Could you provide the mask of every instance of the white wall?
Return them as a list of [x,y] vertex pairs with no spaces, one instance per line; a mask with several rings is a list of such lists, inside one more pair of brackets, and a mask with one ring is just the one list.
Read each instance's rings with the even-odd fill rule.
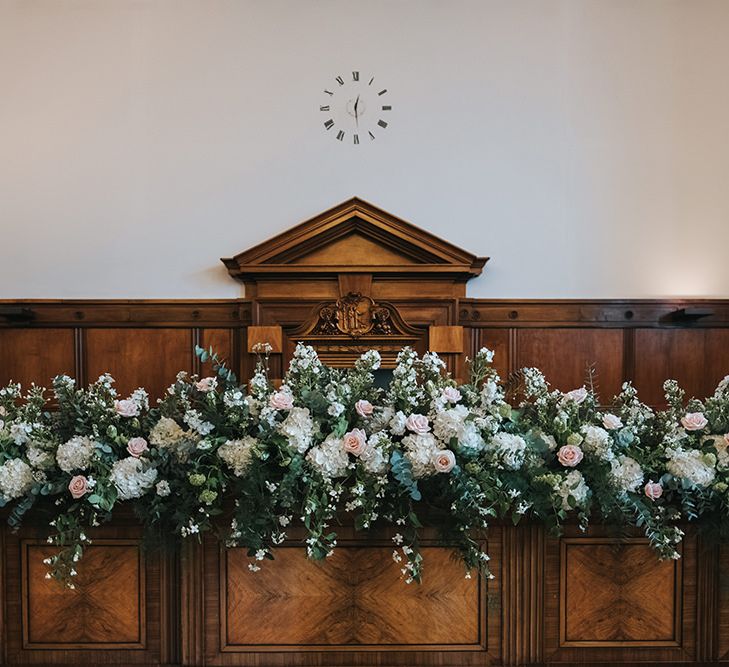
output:
[[[582,297],[729,296],[729,3],[725,0],[319,0],[0,0],[0,298],[228,298],[242,293],[218,261],[356,194],[473,252],[493,257],[482,277],[471,283],[470,294],[485,297]],[[391,90],[392,123],[383,136],[369,145],[341,145],[322,129],[322,89],[353,68],[372,73]]]

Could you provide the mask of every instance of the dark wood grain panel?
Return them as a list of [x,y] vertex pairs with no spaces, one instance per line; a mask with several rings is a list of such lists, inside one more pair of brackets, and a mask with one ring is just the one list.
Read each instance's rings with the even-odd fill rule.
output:
[[120,394],[126,395],[138,387],[146,388],[152,399],[159,398],[173,381],[179,370],[192,371],[194,353],[192,331],[188,329],[90,329],[85,332],[85,355],[88,380],[92,381],[105,372],[109,372],[116,380],[116,387]]
[[481,641],[479,588],[477,579],[465,579],[461,565],[452,561],[450,550],[438,548],[425,548],[428,575],[422,585],[408,585],[399,579],[389,548],[365,547],[342,547],[326,563],[315,564],[306,560],[303,549],[293,548],[280,549],[274,563],[266,563],[260,572],[250,573],[245,551],[236,549],[226,551],[226,581],[224,606],[227,646],[348,646],[439,645],[445,646],[476,645]]
[[638,329],[635,333],[635,384],[643,400],[651,405],[661,405],[664,401],[662,386],[666,379],[676,379],[686,391],[688,395],[702,398],[713,392],[719,381],[729,373],[729,329]]
[[106,543],[102,541],[87,548],[72,590],[68,590],[55,581],[44,578],[48,568],[42,561],[54,553],[52,548],[32,542],[23,542],[24,620],[23,632],[26,648],[100,648],[127,645],[143,648],[145,636],[143,568],[139,543],[119,541]]
[[718,586],[717,595],[718,608],[717,651],[719,659],[729,662],[729,545],[725,544],[719,548],[716,578]]
[[623,332],[619,330],[586,328],[578,329],[535,329],[519,329],[516,336],[516,367],[536,366],[543,371],[552,386],[563,391],[567,391],[583,385],[585,381],[587,367],[591,364],[595,365],[601,398],[606,402],[619,392],[623,378]]
[[73,376],[75,372],[74,329],[33,329],[19,328],[17,329],[0,329],[0,385],[4,385],[11,381],[20,382],[27,387],[33,382],[40,386],[49,386],[52,377],[59,374],[67,374]]
[[[200,333],[200,345],[206,349],[212,348],[215,353],[225,361],[227,366],[236,372],[235,330],[231,329],[203,329]],[[212,364],[209,361],[201,365],[200,372],[201,376],[204,376],[213,374]]]
[[563,646],[637,645],[676,646],[680,632],[681,600],[681,568],[677,561],[658,562],[655,552],[644,539],[638,538],[625,542],[600,538],[567,538],[562,541],[562,592],[561,637]]

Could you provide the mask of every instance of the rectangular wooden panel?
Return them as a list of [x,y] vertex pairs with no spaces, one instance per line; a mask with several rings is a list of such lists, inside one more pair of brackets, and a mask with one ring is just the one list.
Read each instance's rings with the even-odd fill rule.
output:
[[452,561],[450,549],[424,548],[427,572],[423,585],[408,585],[398,578],[398,571],[392,560],[392,549],[377,547],[343,547],[337,549],[334,556],[323,563],[307,562],[303,548],[285,548],[278,551],[274,562],[265,564],[260,572],[251,573],[248,568],[249,561],[244,549],[232,549],[225,552],[221,615],[224,622],[221,639],[227,650],[269,646],[273,648],[313,646],[437,646],[458,648],[479,645],[481,641],[481,609],[478,579],[464,579],[462,566]]
[[712,393],[719,381],[729,373],[729,329],[636,329],[635,334],[635,359],[634,382],[643,401],[653,405],[662,405],[664,401],[662,386],[665,379],[676,379],[686,391],[687,395],[702,398]]
[[55,581],[46,578],[47,566],[42,562],[55,551],[46,545],[32,541],[22,541],[23,621],[24,647],[36,649],[89,648],[145,648],[145,600],[142,556],[138,541],[106,541],[100,540],[88,547],[79,566],[74,590],[67,589]]
[[510,348],[510,330],[503,328],[471,328],[472,343],[471,358],[481,348],[486,347],[494,352],[493,366],[504,382],[509,377],[511,361]]
[[516,367],[534,366],[540,368],[545,374],[552,387],[567,391],[583,385],[586,380],[586,368],[594,363],[601,401],[607,402],[619,391],[623,380],[624,335],[622,331],[613,329],[573,328],[543,329],[518,329],[516,341]]
[[40,386],[48,387],[53,376],[60,374],[75,375],[74,329],[69,328],[25,329],[0,329],[0,385],[4,385],[11,381],[20,382],[26,388],[33,382]]
[[85,350],[87,377],[91,382],[104,372],[109,372],[115,378],[117,391],[125,396],[138,387],[145,387],[153,400],[161,396],[169,385],[173,383],[177,372],[183,370],[191,373],[194,353],[192,329],[140,329],[90,329],[85,332]]
[[681,612],[681,565],[679,561],[658,561],[656,553],[642,537],[619,541],[612,538],[564,538],[561,543],[561,585],[560,646],[587,646],[594,647],[617,646],[679,646]]
[[[238,371],[235,360],[234,349],[235,330],[231,329],[205,329],[200,332],[200,346],[206,349],[212,348],[215,353],[225,361],[227,367],[232,369],[235,373]],[[200,365],[200,376],[206,376],[214,374],[211,362],[206,362]]]

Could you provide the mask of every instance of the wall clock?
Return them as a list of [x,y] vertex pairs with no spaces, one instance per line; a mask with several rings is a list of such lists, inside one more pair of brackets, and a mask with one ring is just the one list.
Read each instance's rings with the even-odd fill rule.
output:
[[334,77],[332,85],[324,90],[325,99],[320,106],[325,130],[342,143],[347,142],[358,146],[366,140],[372,141],[389,126],[387,115],[392,109],[388,99],[388,90],[377,83],[374,76],[364,77],[357,71],[353,71],[350,76],[339,75]]

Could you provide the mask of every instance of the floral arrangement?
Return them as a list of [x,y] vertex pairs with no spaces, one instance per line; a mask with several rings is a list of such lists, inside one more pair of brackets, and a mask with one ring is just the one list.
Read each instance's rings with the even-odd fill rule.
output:
[[[435,354],[403,349],[386,390],[374,384],[381,357],[376,351],[365,352],[352,369],[332,369],[321,363],[313,348],[299,344],[281,385],[275,388],[268,377],[268,347],[260,347],[257,371],[248,385],[241,385],[212,350],[196,349],[202,362],[211,362],[216,375],[202,378],[181,372],[156,407],[150,408],[148,395],[142,388],[121,399],[107,374],[85,389],[66,376],[55,377],[51,399],[43,388],[33,387],[24,396],[16,383],[0,389],[0,506],[8,505],[8,521],[15,529],[32,506],[49,513],[56,554],[47,560],[48,574],[71,587],[92,529],[109,520],[120,503],[130,504],[150,531],[189,540],[214,529],[229,546],[247,547],[252,572],[260,569],[293,525],[304,525],[309,558],[328,558],[337,546],[336,523],[347,513],[360,531],[382,524],[392,526],[393,558],[406,582],[420,581],[424,565],[418,541],[423,521],[439,529],[443,542],[454,547],[464,562],[467,577],[475,570],[491,578],[483,542],[489,521],[542,521],[556,534],[566,521],[575,520],[584,530],[593,515],[605,524],[642,529],[661,558],[677,558],[683,523],[700,518],[724,537],[729,526],[729,375],[705,401],[687,400],[675,381],[665,382],[667,409],[658,412],[641,403],[629,382],[607,408],[601,405],[590,377],[584,386],[566,393],[551,389],[538,369],[525,368],[505,386],[491,366],[493,353],[483,348],[470,363],[470,380],[460,386],[446,374],[444,362]],[[506,398],[512,395],[521,397],[514,406]]]

